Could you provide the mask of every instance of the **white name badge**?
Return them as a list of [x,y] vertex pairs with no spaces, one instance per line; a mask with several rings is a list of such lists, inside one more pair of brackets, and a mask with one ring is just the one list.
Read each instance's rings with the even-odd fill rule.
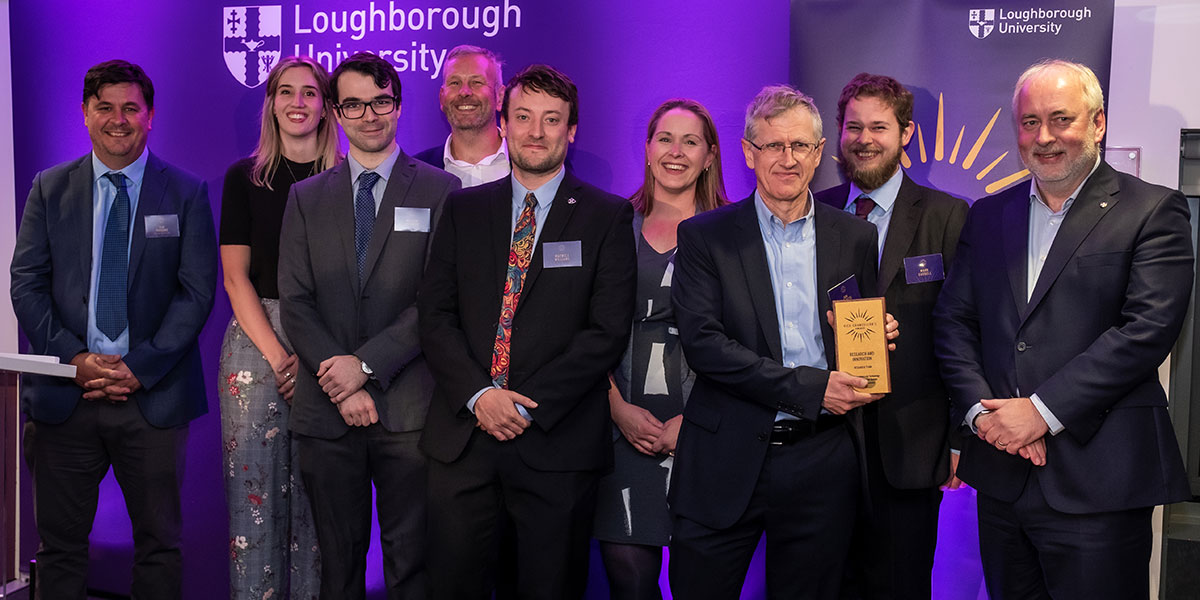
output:
[[575,241],[547,242],[543,243],[543,255],[544,261],[543,268],[582,267],[581,241]]
[[174,214],[163,214],[161,215],[146,215],[144,219],[145,231],[146,238],[156,238],[179,237],[180,233],[179,228],[178,215]]
[[394,210],[394,231],[399,232],[430,232],[430,227],[431,213],[429,208],[407,207],[396,207]]

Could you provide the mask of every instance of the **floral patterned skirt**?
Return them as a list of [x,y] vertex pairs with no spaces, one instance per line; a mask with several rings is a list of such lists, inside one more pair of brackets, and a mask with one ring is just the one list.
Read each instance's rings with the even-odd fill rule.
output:
[[[223,443],[223,467],[229,522],[231,599],[316,599],[319,594],[320,559],[310,505],[301,481],[296,450],[287,428],[289,404],[277,391],[273,372],[268,362],[234,318],[227,327],[221,349],[218,383]],[[285,348],[291,349],[280,327],[278,300],[263,299],[262,304],[270,323]]]

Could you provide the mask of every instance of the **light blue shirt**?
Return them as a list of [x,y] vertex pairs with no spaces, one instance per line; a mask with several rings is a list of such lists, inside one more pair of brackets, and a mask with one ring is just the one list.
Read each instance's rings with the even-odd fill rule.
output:
[[[791,368],[803,366],[826,369],[827,364],[821,331],[816,286],[816,248],[815,244],[814,199],[809,192],[807,214],[796,222],[784,223],[769,210],[756,189],[754,197],[756,214],[765,250],[772,287],[783,356],[783,366]],[[776,421],[798,418],[794,415],[781,411],[776,414]]]
[[[513,190],[512,201],[512,216],[510,226],[510,247],[512,237],[515,233],[516,224],[525,206],[525,196],[532,191],[537,199],[537,203],[534,208],[534,249],[542,232],[544,224],[558,190],[565,176],[565,168],[560,166],[559,172],[550,180],[535,190],[531,190],[522,185],[514,175],[510,175]],[[480,389],[470,398],[467,404],[468,409],[474,412],[474,407],[481,395],[489,389],[500,389],[494,385]],[[532,421],[532,417],[524,406],[516,405],[519,414],[528,420]]]
[[[370,170],[376,173],[379,177],[372,189],[377,216],[389,178],[400,153],[399,146],[394,151],[376,167]],[[349,166],[352,185],[352,191],[350,209],[354,213],[354,200],[357,196],[359,188],[359,177],[363,172],[368,170],[352,156],[348,154],[346,158]]]
[[93,226],[90,282],[88,300],[87,344],[90,352],[125,356],[129,349],[129,335],[128,326],[115,340],[111,340],[96,326],[96,305],[104,236],[110,210],[116,198],[117,187],[104,176],[112,171],[122,173],[126,178],[126,189],[129,196],[129,230],[130,238],[127,242],[127,259],[131,242],[149,149],[144,149],[142,153],[134,162],[120,170],[114,170],[105,165],[93,152],[91,161],[93,173],[93,195],[92,204]]
[[[1081,190],[1099,166],[1100,158],[1096,162],[1088,176],[1071,194],[1058,212],[1053,212],[1041,196],[1035,180],[1031,182],[1027,253],[1027,302],[1031,297],[1046,259],[1063,221]],[[1032,403],[1047,424],[1050,435],[1058,435],[1065,427],[1043,402],[1037,393],[1033,393],[1030,397]],[[978,433],[973,420],[984,410],[982,405],[978,403],[970,408],[965,418],[972,431]]]
[[855,216],[856,212],[856,199],[861,195],[865,195],[871,198],[876,205],[867,216],[867,220],[876,226],[878,233],[878,258],[882,258],[882,253],[893,212],[894,205],[903,181],[903,172],[898,167],[896,173],[882,186],[871,192],[864,192],[855,183],[851,182],[847,201],[844,211]]

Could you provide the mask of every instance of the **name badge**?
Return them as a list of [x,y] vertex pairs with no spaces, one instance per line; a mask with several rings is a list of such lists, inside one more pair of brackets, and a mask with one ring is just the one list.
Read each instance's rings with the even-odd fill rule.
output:
[[394,231],[399,232],[429,232],[430,228],[431,213],[429,208],[409,207],[396,207],[394,210]]
[[831,302],[843,300],[855,300],[861,298],[861,293],[855,275],[851,275],[844,280],[828,290],[828,294]]
[[935,253],[927,255],[912,257],[906,257],[904,261],[906,280],[907,284],[912,284],[939,281],[945,279],[942,253]]
[[145,233],[146,238],[155,238],[180,237],[178,217],[176,214],[164,214],[162,215],[148,215],[144,217]]
[[543,255],[544,261],[543,268],[582,267],[581,241],[576,241],[548,242],[543,243]]

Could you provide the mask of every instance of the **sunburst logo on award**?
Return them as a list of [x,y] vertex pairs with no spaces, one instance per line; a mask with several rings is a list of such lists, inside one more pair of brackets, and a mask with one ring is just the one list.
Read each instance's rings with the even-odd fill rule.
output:
[[877,332],[878,324],[866,309],[857,311],[852,310],[845,319],[847,332],[855,341],[859,343],[870,340]]

